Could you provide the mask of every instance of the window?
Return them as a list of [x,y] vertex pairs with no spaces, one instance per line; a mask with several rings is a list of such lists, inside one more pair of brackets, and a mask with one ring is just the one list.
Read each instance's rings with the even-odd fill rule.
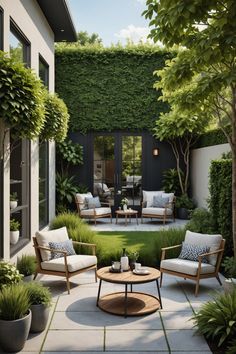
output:
[[24,66],[30,67],[30,44],[26,37],[24,35],[18,28],[15,23],[11,20],[10,29],[10,36],[9,40],[10,46],[10,55],[15,61],[22,62],[26,65]]
[[47,141],[41,141],[39,147],[39,228],[41,229],[48,224],[49,218],[49,185],[49,163],[48,158],[49,154],[48,153],[49,149]]
[[39,76],[43,83],[48,89],[49,86],[49,66],[46,62],[42,57],[43,56],[39,55]]
[[3,10],[0,6],[0,50],[3,50]]
[[30,148],[30,142],[27,140],[20,140],[16,141],[11,139],[10,171],[10,192],[12,196],[14,194],[17,200],[17,204],[14,208],[10,209],[11,220],[13,219],[19,222],[20,226],[19,228],[20,234],[19,241],[15,244],[11,244],[10,250],[11,256],[12,256],[27,243],[29,242],[30,236],[30,198],[29,200],[30,192],[30,158],[29,154]]

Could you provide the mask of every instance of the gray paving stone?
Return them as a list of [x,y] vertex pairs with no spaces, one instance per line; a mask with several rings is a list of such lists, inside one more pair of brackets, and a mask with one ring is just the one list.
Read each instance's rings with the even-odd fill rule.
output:
[[126,351],[130,352],[135,351],[147,352],[152,351],[168,351],[168,349],[164,333],[162,330],[118,330],[120,331],[112,330],[106,330],[105,349],[107,351]]
[[193,329],[193,320],[191,320],[192,315],[193,317],[193,313],[192,311],[184,312],[183,311],[179,312],[169,312],[165,311],[167,312],[161,312],[161,316],[164,324],[164,328],[167,330],[168,329]]
[[171,350],[180,351],[185,351],[189,353],[192,351],[196,351],[196,347],[200,351],[209,351],[210,349],[203,336],[197,335],[195,330],[191,330],[185,329],[187,330],[166,330],[167,339]]
[[103,351],[104,337],[104,330],[49,330],[45,341],[43,347],[43,351],[51,351],[49,352],[56,351],[62,352],[75,351]]

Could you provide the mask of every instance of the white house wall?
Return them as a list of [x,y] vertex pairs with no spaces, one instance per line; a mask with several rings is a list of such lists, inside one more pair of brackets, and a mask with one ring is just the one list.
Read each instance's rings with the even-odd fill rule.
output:
[[191,177],[192,195],[193,199],[197,202],[197,206],[205,208],[207,207],[207,200],[209,197],[209,172],[211,161],[217,159],[221,157],[223,153],[226,153],[230,151],[230,147],[229,144],[222,144],[218,145],[191,150]]
[[[31,67],[38,76],[39,62],[39,53],[49,66],[49,91],[54,92],[54,35],[47,21],[38,4],[35,0],[0,0],[0,5],[3,9],[4,13],[4,36],[3,47],[5,52],[9,51],[10,18],[12,19],[26,37],[30,43],[31,63]],[[38,183],[39,179],[38,158],[39,149],[38,148],[38,140],[31,142],[31,189],[30,202],[31,207],[30,214],[30,221],[31,225],[30,234],[33,236],[38,229],[38,224],[39,206],[38,202],[39,198]],[[10,180],[9,167],[4,172],[4,229],[4,259],[10,259],[9,236],[9,184]],[[49,194],[49,221],[55,214],[55,143],[49,143],[49,179],[50,183]],[[20,252],[27,253],[32,249],[32,245],[29,245]]]

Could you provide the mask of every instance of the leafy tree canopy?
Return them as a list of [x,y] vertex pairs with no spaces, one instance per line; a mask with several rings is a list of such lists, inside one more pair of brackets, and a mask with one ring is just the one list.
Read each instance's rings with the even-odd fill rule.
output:
[[57,43],[56,46],[57,48],[72,47],[78,47],[90,45],[97,45],[102,46],[102,40],[97,33],[92,33],[91,35],[86,31],[79,31],[77,34],[77,41],[75,42],[65,42]]

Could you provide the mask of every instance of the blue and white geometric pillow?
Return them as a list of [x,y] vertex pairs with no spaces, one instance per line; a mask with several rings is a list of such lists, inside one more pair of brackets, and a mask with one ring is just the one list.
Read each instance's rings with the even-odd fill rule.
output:
[[[71,239],[61,242],[49,242],[49,245],[50,249],[60,250],[68,252],[67,253],[67,255],[76,255],[76,253],[74,249],[73,244]],[[57,252],[56,253],[52,252],[51,253],[51,259],[54,259],[59,258],[64,256],[63,253]]]
[[[198,256],[202,254],[207,253],[210,251],[210,247],[206,246],[190,244],[183,242],[181,252],[178,258],[183,259],[185,259],[193,261],[198,261]],[[208,263],[208,261],[207,256],[202,258],[202,263]]]

